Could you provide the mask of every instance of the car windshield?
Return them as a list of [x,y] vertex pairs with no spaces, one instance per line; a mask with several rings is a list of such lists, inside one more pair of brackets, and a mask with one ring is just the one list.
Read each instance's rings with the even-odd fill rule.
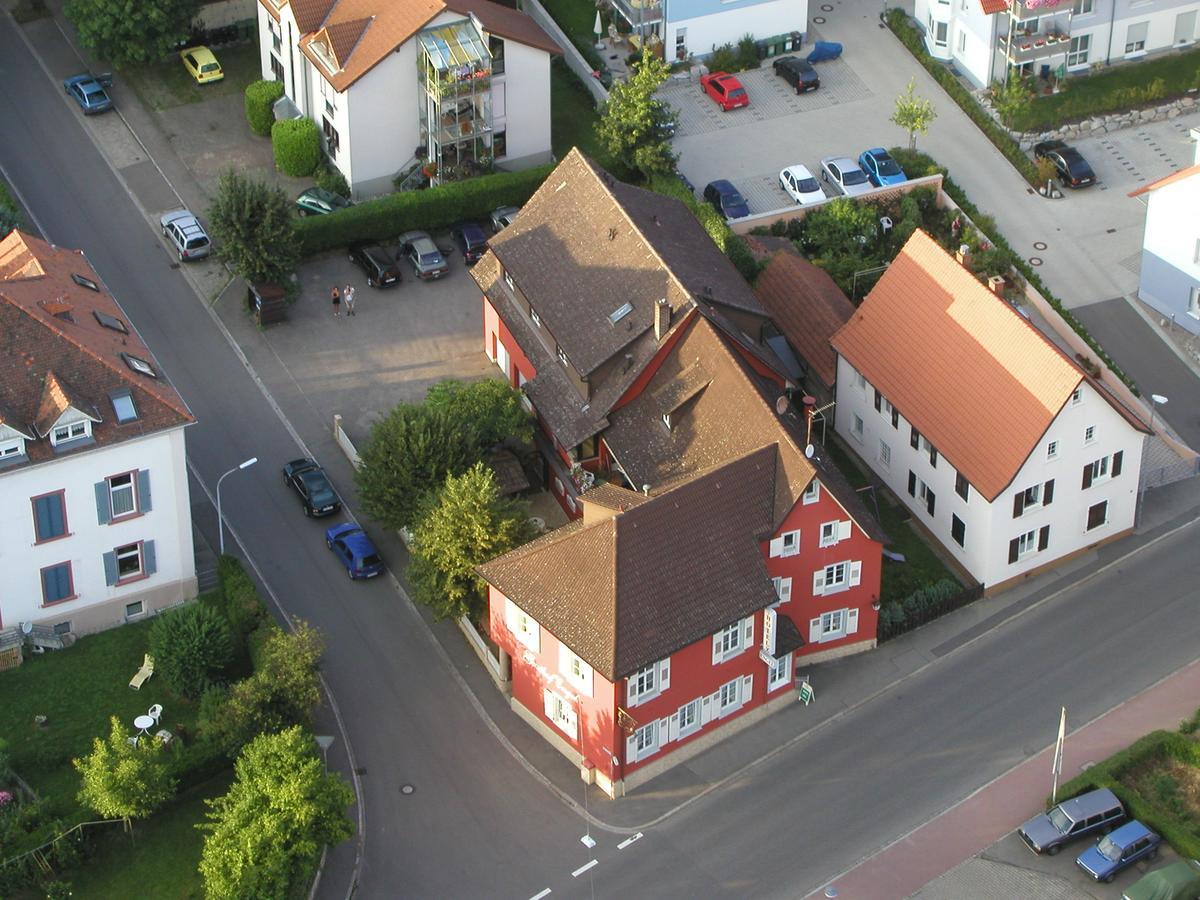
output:
[[201,69],[202,72],[211,72],[219,70],[219,65],[216,63],[210,63],[202,65]]
[[810,177],[801,179],[796,182],[797,190],[802,193],[811,193],[816,192],[820,189],[815,178]]
[[439,265],[442,261],[440,254],[436,251],[428,251],[419,254],[420,262],[425,265]]
[[867,176],[859,169],[851,169],[843,172],[843,184],[848,185],[855,185],[867,182]]
[[882,157],[876,157],[877,166],[879,174],[886,176],[897,175],[901,173],[900,167],[889,155]]
[[361,561],[363,566],[373,566],[381,564],[382,560],[377,554],[371,553],[363,557]]
[[729,92],[729,98],[734,99],[743,97],[747,96],[745,90],[741,88],[735,88]]
[[1074,822],[1062,811],[1061,807],[1056,807],[1048,813],[1048,818],[1051,824],[1059,833],[1066,834]]
[[335,495],[332,490],[327,484],[321,483],[315,484],[309,481],[310,489],[310,496],[311,500],[314,505],[323,505],[331,503],[335,499]]
[[722,204],[725,208],[745,205],[745,200],[736,190],[722,195]]
[[187,249],[195,249],[209,245],[209,240],[203,236],[198,238],[193,238],[188,240],[186,244]]
[[1097,851],[1106,859],[1112,861],[1119,861],[1122,853],[1120,846],[1113,840],[1111,836],[1106,836],[1097,844]]

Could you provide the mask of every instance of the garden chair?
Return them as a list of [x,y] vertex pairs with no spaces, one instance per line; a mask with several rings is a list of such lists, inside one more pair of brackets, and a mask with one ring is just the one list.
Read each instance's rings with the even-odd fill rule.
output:
[[149,716],[154,719],[155,724],[158,725],[163,712],[163,708],[161,704],[154,704],[149,708],[148,713]]
[[154,674],[154,661],[152,656],[147,653],[144,657],[144,661],[141,667],[128,684],[131,689],[137,690]]

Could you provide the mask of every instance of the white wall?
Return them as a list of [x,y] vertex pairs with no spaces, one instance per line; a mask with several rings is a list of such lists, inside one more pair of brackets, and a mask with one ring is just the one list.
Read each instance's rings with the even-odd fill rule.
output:
[[1200,175],[1193,176],[1149,192],[1143,246],[1145,250],[1154,253],[1194,279],[1200,280],[1200,263],[1197,258],[1200,235],[1200,217],[1196,214],[1200,206]]
[[[551,150],[551,135],[550,58],[547,52],[505,39],[505,75],[493,79],[493,126],[495,131],[505,130],[506,138],[506,156],[497,161],[503,166],[528,157],[538,157],[535,162],[548,161]],[[497,117],[497,95],[502,91],[504,98],[504,117]]]
[[674,58],[677,28],[687,28],[686,48],[693,56],[705,56],[718,46],[728,43],[736,45],[739,39],[748,33],[759,39],[796,31],[804,33],[808,30],[808,0],[775,0],[745,8],[732,8],[727,11],[688,18],[672,18],[671,4],[667,4],[667,18],[662,36],[668,58]]
[[[117,624],[123,617],[124,603],[153,595],[156,608],[185,600],[185,592],[194,591],[195,571],[183,427],[110,446],[79,451],[39,464],[0,473],[0,507],[8,512],[0,520],[0,622],[6,627],[25,622],[95,621],[102,617],[98,607],[112,606],[108,624]],[[99,525],[94,485],[108,476],[140,468],[150,472],[151,511],[108,525]],[[106,586],[102,554],[127,543],[154,540],[157,572],[147,578],[119,587]],[[36,545],[32,497],[64,490],[68,536]],[[70,560],[77,599],[42,607],[41,568]]]

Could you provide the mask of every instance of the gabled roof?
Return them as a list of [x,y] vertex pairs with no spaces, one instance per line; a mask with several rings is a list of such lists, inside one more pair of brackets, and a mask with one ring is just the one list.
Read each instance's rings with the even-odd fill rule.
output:
[[1155,181],[1142,186],[1128,193],[1128,197],[1136,197],[1177,182],[1185,180],[1200,173],[1200,163],[1177,171],[1167,175]]
[[980,0],[980,4],[983,11],[986,15],[992,15],[997,13],[1006,11],[1009,7],[1009,0]]
[[[40,440],[66,410],[74,409],[93,421],[92,436],[96,444],[110,444],[194,422],[190,411],[124,313],[80,251],[65,250],[15,230],[0,242],[0,413],[5,424],[30,438],[25,447],[30,461],[50,459],[56,455],[48,440]],[[126,392],[130,395],[138,417],[125,423],[117,423],[111,397]],[[158,377],[138,374],[126,363],[126,355],[146,362]],[[106,327],[103,320],[125,329]]]
[[790,249],[776,252],[755,282],[755,294],[789,343],[827,387],[832,387],[836,379],[836,354],[829,342],[833,334],[849,320],[855,307],[827,273]]
[[832,339],[833,346],[889,400],[990,503],[1007,486],[1085,375],[1080,368],[1002,299],[993,294],[925,232],[916,231],[849,321]]
[[479,567],[482,576],[611,682],[616,681],[778,600],[757,537],[770,529],[778,454],[769,445],[722,464],[625,510],[597,520],[586,511],[591,491],[583,497],[586,517]]

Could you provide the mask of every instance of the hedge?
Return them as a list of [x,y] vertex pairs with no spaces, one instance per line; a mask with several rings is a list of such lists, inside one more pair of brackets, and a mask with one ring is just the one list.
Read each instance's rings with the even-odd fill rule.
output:
[[1035,189],[1040,184],[1036,168],[1009,133],[977,102],[969,90],[963,87],[947,67],[931,57],[925,49],[921,32],[910,17],[902,9],[894,8],[887,13],[887,23],[890,29],[948,94],[1026,180]]
[[295,177],[306,177],[313,173],[321,161],[320,134],[316,123],[309,119],[301,118],[275,122],[270,130],[276,166],[284,174]]
[[748,282],[752,284],[763,267],[749,249],[744,239],[732,231],[724,219],[709,204],[698,201],[691,190],[686,187],[677,175],[653,176],[647,187],[656,192],[682,201],[696,217],[717,246],[730,260]]
[[[1091,335],[1084,326],[1047,287],[1025,259],[1013,250],[995,226],[994,220],[979,211],[968,198],[963,190],[949,177],[947,168],[941,166],[927,154],[919,151],[902,148],[894,148],[889,152],[911,179],[938,173],[943,175],[943,189],[980,229],[984,231],[993,244],[1009,252],[1015,261],[1015,267],[1039,292],[1114,374],[1126,384],[1135,396],[1140,396],[1138,388]],[[985,227],[985,222],[993,227]]]
[[552,171],[551,165],[511,173],[503,172],[445,184],[427,190],[400,192],[364,202],[328,215],[302,218],[295,224],[302,257],[363,240],[387,240],[409,230],[437,231],[463,219],[486,218],[496,207],[524,204]]
[[271,136],[274,120],[273,104],[282,97],[284,91],[283,82],[272,80],[253,82],[246,87],[244,98],[246,119],[252,131],[259,136],[266,137]]
[[237,558],[225,554],[218,561],[218,576],[222,609],[236,638],[240,641],[245,641],[246,637],[270,617],[253,583]]
[[[1200,826],[1190,824],[1122,782],[1121,778],[1134,767],[1157,756],[1168,757],[1193,767],[1200,767],[1200,743],[1176,733],[1159,730],[1148,734],[1131,745],[1061,785],[1058,794],[1060,801],[1097,788],[1107,787],[1115,793],[1125,806],[1129,814],[1163,836],[1182,857],[1200,858]],[[1046,808],[1051,805],[1047,797]]]

